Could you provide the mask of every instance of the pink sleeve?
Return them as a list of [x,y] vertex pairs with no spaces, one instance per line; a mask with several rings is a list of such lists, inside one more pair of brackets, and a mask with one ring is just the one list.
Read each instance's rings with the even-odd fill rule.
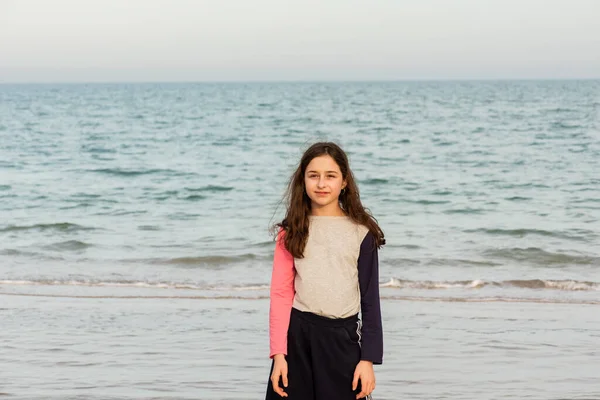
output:
[[269,320],[270,342],[270,358],[277,354],[283,354],[287,355],[287,337],[291,311],[292,306],[295,293],[294,286],[295,269],[294,268],[294,259],[290,252],[285,248],[283,239],[285,232],[281,229],[277,238],[274,254],[270,293],[270,307]]

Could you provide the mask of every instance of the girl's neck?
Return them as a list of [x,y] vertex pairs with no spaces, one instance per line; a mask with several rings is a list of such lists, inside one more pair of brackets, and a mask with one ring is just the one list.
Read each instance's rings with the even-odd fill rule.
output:
[[312,208],[309,215],[315,217],[343,217],[347,216],[341,208],[339,208],[331,210],[324,210],[316,209]]

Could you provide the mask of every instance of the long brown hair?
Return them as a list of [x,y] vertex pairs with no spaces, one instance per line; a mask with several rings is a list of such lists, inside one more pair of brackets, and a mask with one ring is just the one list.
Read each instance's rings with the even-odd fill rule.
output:
[[310,146],[304,153],[297,168],[290,178],[284,198],[287,208],[286,216],[281,222],[274,225],[274,229],[282,228],[285,230],[284,243],[289,252],[296,258],[302,258],[308,237],[309,227],[309,218],[311,207],[311,201],[305,190],[304,177],[307,166],[313,158],[325,155],[330,155],[339,167],[346,184],[345,190],[339,196],[340,207],[354,222],[366,226],[374,236],[377,249],[385,244],[384,233],[371,213],[362,205],[354,176],[350,168],[347,155],[337,144],[330,142],[319,142]]

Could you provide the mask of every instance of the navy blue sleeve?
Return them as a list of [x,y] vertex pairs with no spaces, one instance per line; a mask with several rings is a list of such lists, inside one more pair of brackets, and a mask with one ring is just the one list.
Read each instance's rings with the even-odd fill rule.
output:
[[383,358],[383,334],[379,290],[379,276],[378,253],[374,235],[369,231],[361,244],[358,262],[358,274],[361,297],[362,330],[361,347],[361,360],[365,360],[373,362],[373,364],[382,364]]

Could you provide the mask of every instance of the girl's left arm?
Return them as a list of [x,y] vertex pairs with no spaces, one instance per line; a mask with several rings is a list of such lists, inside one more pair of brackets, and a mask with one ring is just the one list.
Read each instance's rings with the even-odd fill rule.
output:
[[371,361],[374,364],[382,364],[383,358],[383,335],[379,289],[379,273],[378,250],[376,244],[374,235],[369,231],[361,244],[358,262],[359,285],[361,296],[361,310],[363,326],[362,332],[361,355],[361,360]]

